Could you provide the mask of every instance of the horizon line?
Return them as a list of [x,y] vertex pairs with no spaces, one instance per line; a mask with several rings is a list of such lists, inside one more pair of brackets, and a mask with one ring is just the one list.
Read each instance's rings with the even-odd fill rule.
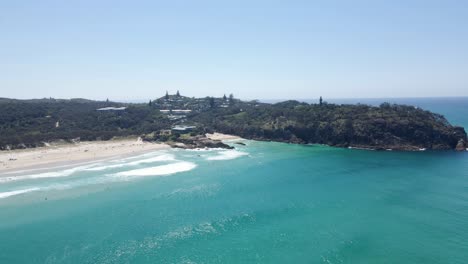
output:
[[[362,99],[367,100],[392,99],[443,99],[468,98],[468,95],[461,96],[409,96],[407,97],[403,96],[381,97],[326,97],[322,96],[324,101],[329,100],[358,100]],[[78,97],[58,98],[52,97],[47,97],[20,98],[4,97],[0,97],[0,99],[28,100],[54,99],[61,100],[81,99],[97,101],[105,101],[109,99],[109,101],[118,102],[144,102],[160,98],[161,97],[153,98],[154,99],[149,98],[145,99],[141,98],[127,99],[122,98],[116,99],[106,98],[101,99],[95,98]],[[294,100],[298,101],[309,100],[318,100],[321,96],[316,97],[298,98],[261,98],[263,99],[255,98],[242,98],[234,97],[237,99],[248,101],[258,100],[259,101],[287,101]],[[197,98],[201,98],[210,97],[219,98],[215,96],[208,96],[194,97]],[[193,96],[184,96],[186,97],[193,98]],[[219,96],[220,99],[223,96]]]

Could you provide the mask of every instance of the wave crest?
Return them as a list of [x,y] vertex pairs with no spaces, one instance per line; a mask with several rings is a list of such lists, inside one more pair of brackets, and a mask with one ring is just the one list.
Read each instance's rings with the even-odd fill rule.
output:
[[222,151],[218,153],[219,155],[206,158],[206,160],[230,160],[238,158],[244,156],[248,155],[248,153],[235,150],[229,150],[225,151]]
[[30,192],[39,190],[41,188],[38,188],[34,187],[36,188],[31,188],[18,190],[5,192],[0,193],[0,199],[6,198],[12,196],[13,196]]
[[193,169],[197,166],[195,163],[189,162],[177,162],[175,163],[147,168],[125,171],[114,174],[114,176],[122,177],[143,176],[160,176],[173,174],[181,172],[189,171]]
[[152,163],[156,162],[171,161],[175,160],[175,159],[174,155],[168,154],[163,154],[165,155],[161,155],[141,160],[138,160],[130,162],[118,164],[109,165],[94,167],[86,169],[88,171],[100,171],[108,169],[119,168],[129,166],[135,166],[143,164]]

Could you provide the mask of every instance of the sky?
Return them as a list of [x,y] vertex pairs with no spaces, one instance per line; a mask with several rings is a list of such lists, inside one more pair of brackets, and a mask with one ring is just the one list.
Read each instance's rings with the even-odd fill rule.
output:
[[182,95],[200,97],[234,93],[234,97],[246,99],[274,99],[355,98],[468,96],[468,1],[395,0],[391,1],[293,1],[242,1],[165,1],[151,0],[145,1],[51,0],[0,0],[0,97],[21,98],[78,98],[124,100],[152,99],[179,90]]

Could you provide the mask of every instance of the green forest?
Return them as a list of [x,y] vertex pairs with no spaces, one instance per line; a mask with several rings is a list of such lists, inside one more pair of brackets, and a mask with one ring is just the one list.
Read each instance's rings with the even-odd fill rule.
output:
[[[366,105],[343,105],[329,104],[319,101],[315,104],[302,103],[297,101],[289,101],[273,104],[261,103],[257,101],[241,101],[231,96],[196,98],[183,97],[178,93],[151,100],[147,103],[134,104],[80,99],[65,100],[52,98],[31,100],[0,99],[0,150],[43,146],[44,143],[60,140],[70,141],[77,138],[88,141],[97,140],[107,140],[117,137],[134,136],[159,135],[161,130],[169,130],[176,125],[186,125],[197,126],[191,134],[202,134],[213,131],[236,135],[249,139],[275,141],[304,144],[324,144],[341,147],[352,147],[380,149],[413,150],[421,149],[446,150],[467,145],[466,133],[463,128],[453,126],[442,116],[413,106],[384,104],[377,107]],[[162,141],[176,139],[181,132],[175,132],[172,137],[154,137],[151,139]],[[107,107],[124,107],[124,110],[98,110]],[[182,116],[173,113],[184,112]]]

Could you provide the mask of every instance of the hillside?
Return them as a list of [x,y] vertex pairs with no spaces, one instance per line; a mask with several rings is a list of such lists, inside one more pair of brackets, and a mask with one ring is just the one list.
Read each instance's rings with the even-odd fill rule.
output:
[[191,98],[178,95],[167,95],[145,104],[128,104],[80,99],[63,100],[51,99],[27,100],[0,99],[0,150],[41,146],[46,142],[61,140],[107,140],[114,137],[136,135],[151,140],[178,140],[180,134],[186,133],[179,129],[169,132],[175,126],[195,126],[189,130],[192,135],[215,131],[237,135],[248,139],[276,141],[305,144],[312,143],[327,144],[332,146],[380,149],[409,150],[427,149],[434,150],[465,149],[467,140],[466,132],[463,128],[453,126],[441,115],[410,106],[383,104],[379,107],[359,105],[310,104],[291,101],[274,104],[267,104],[254,101],[245,102],[232,97],[216,98]]
[[[71,140],[80,138],[82,140],[107,140],[117,136],[139,135],[171,126],[169,120],[156,110],[140,104],[124,104],[112,102],[94,101],[81,99],[63,100],[49,99],[27,100],[0,99],[0,149],[11,149],[42,146],[46,142],[58,140]],[[107,107],[128,107],[123,111],[100,111],[96,110]]]
[[466,147],[466,133],[463,128],[451,126],[443,116],[410,106],[383,104],[379,107],[364,105],[307,104],[294,101],[288,101],[276,104],[259,104],[252,106],[233,107],[226,109],[216,109],[212,111],[207,111],[193,117],[193,119],[206,127],[219,132],[233,134],[250,139],[279,141],[295,143],[318,143],[341,147],[350,147],[380,149],[411,150],[427,149],[440,150],[455,149],[458,144],[460,149]]

